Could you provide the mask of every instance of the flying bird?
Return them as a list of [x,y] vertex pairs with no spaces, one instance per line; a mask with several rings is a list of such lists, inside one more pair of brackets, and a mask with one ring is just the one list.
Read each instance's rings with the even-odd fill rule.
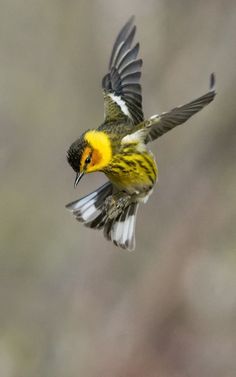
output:
[[134,24],[134,17],[131,17],[118,34],[112,49],[108,67],[108,73],[103,77],[102,84],[104,103],[104,121],[99,127],[85,131],[70,147],[67,153],[68,162],[76,173],[74,185],[76,186],[85,174],[99,171],[104,173],[108,178],[108,182],[83,198],[69,203],[66,207],[75,215],[76,219],[88,227],[103,230],[104,236],[118,247],[132,251],[135,247],[135,226],[137,211],[140,203],[145,203],[152,192],[158,176],[158,169],[153,155],[148,148],[148,143],[155,140],[175,127],[185,122],[211,102],[215,96],[215,77],[213,72],[210,76],[210,87],[208,92],[200,97],[186,104],[174,108],[170,111],[155,115],[145,120],[142,105],[142,92],[140,83],[142,60],[138,57],[139,49],[139,43],[134,44],[136,28]]

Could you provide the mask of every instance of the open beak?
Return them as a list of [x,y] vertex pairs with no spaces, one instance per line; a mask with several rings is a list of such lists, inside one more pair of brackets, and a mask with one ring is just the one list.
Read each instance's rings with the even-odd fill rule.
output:
[[76,188],[76,187],[83,176],[84,175],[84,171],[80,172],[82,173],[77,173],[76,176],[74,183],[74,188]]

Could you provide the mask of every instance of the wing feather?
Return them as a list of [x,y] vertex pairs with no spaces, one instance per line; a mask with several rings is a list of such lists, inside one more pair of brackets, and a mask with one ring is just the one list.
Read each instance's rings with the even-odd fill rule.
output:
[[192,116],[201,110],[207,105],[212,102],[216,94],[215,89],[215,77],[213,72],[210,77],[210,90],[204,95],[184,105],[174,108],[170,111],[162,114],[153,116],[147,121],[146,125],[148,132],[147,131],[146,143],[154,140],[158,138],[168,131],[181,124],[185,122]]
[[131,17],[128,21],[120,31],[118,34],[118,35],[113,46],[112,52],[110,58],[109,65],[109,69],[111,68],[113,60],[114,60],[114,56],[116,53],[118,46],[125,40],[134,21],[134,16],[131,16]]
[[142,63],[143,63],[141,59],[137,59],[136,61],[132,61],[128,63],[120,70],[120,74],[122,78],[126,75],[129,74],[137,72],[140,72],[141,66],[142,68]]
[[104,77],[102,81],[102,85],[104,92],[105,121],[109,121],[129,118],[133,123],[135,125],[143,121],[142,100],[142,92],[140,83],[142,63],[142,60],[137,58],[139,51],[139,42],[132,46],[136,30],[136,26],[134,24],[134,17],[131,17],[121,30],[116,39],[113,47],[109,63],[109,68],[108,72]]

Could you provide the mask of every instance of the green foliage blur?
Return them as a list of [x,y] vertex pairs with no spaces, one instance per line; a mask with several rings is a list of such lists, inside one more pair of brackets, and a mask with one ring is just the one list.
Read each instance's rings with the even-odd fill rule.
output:
[[[151,0],[91,1],[1,0],[0,5],[0,216],[0,377],[155,377],[235,377],[236,365],[236,195],[235,153],[236,137],[236,48],[236,1],[210,0],[189,1]],[[86,129],[99,126],[103,119],[103,101],[100,82],[106,71],[112,44],[118,31],[132,14],[136,14],[137,38],[141,44],[141,56],[144,60],[142,81],[144,113],[147,117],[189,101],[205,93],[208,89],[210,72],[216,73],[217,98],[209,106],[187,122],[151,145],[159,166],[159,182],[147,205],[140,207],[136,233],[137,247],[134,253],[122,251],[106,241],[101,233],[87,229],[77,222],[65,208],[65,204],[82,196],[106,181],[101,173],[84,177],[77,189],[73,189],[74,173],[66,162],[66,152],[70,144]]]

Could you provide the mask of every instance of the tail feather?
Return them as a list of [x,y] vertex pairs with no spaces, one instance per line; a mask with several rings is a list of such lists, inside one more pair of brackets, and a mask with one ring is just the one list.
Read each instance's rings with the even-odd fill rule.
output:
[[107,222],[104,228],[104,235],[108,240],[112,240],[115,245],[124,249],[134,250],[135,246],[135,229],[136,217],[138,206],[138,202],[132,203],[126,208],[124,210],[118,217],[113,220]]
[[104,218],[105,215],[102,209],[105,198],[112,194],[113,186],[112,188],[112,183],[108,182],[102,186],[98,189],[84,197],[80,199],[70,203],[66,205],[67,210],[68,209],[75,215],[77,220],[83,223],[87,226],[94,228],[101,228],[101,222]]
[[136,202],[129,205],[113,219],[108,218],[107,213],[103,206],[106,198],[111,195],[113,191],[112,183],[108,182],[98,189],[84,197],[69,204],[65,207],[71,211],[78,221],[82,222],[85,226],[96,229],[100,229],[104,228],[104,235],[107,239],[112,241],[115,245],[124,249],[134,250],[135,246],[135,226],[138,203]]
[[98,230],[103,228],[105,224],[107,219],[107,215],[105,211],[104,210],[96,217],[95,218],[95,219],[85,224],[85,226],[89,227],[93,229],[98,229]]

